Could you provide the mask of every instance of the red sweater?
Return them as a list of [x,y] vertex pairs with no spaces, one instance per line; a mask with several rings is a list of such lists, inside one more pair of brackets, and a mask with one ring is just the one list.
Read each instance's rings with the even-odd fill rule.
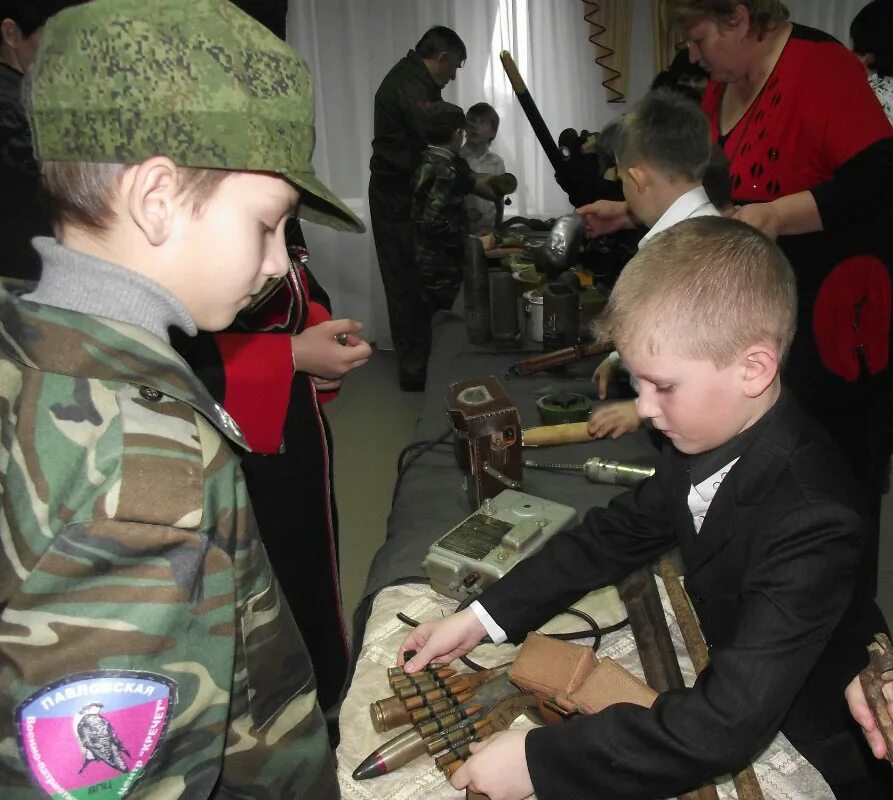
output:
[[[226,332],[215,335],[225,370],[225,386],[224,407],[236,421],[252,451],[260,453],[278,453],[283,439],[283,430],[291,394],[292,382],[295,378],[289,333],[234,333]],[[302,319],[300,331],[331,318],[329,311],[322,304],[309,300],[309,289],[305,272],[299,269],[304,297],[294,299],[303,306],[297,310],[297,318]],[[337,391],[317,392],[317,400],[322,404],[337,396]]]
[[[812,191],[827,236],[781,238],[779,242],[791,261],[798,280],[800,335],[811,330],[817,355],[826,370],[848,382],[858,379],[863,357],[872,375],[885,370],[889,359],[891,296],[889,266],[858,226],[878,217],[878,209],[889,209],[893,200],[893,130],[868,82],[866,72],[855,56],[829,35],[797,24],[766,84],[742,118],[722,141],[728,161],[734,203],[766,202],[803,191]],[[713,141],[720,141],[719,120],[724,84],[709,82],[701,107],[710,121]]]

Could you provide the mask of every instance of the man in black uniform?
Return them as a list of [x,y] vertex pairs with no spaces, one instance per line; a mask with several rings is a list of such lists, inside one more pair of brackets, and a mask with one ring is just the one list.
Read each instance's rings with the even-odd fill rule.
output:
[[410,179],[426,146],[422,125],[424,109],[431,103],[441,100],[441,89],[453,79],[466,58],[466,48],[460,37],[451,29],[437,25],[426,32],[416,46],[388,72],[375,94],[373,152],[370,164],[369,200],[372,228],[387,302],[391,333],[398,359],[400,387],[408,391],[424,390],[430,323],[423,310],[420,282],[413,255],[411,212],[412,198]]

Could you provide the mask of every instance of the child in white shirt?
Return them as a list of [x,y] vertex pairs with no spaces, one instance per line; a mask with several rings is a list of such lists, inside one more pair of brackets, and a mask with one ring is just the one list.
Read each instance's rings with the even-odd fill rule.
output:
[[[709,123],[700,108],[687,98],[673,91],[662,89],[650,92],[621,119],[615,147],[618,174],[623,186],[625,202],[600,201],[578,211],[596,219],[616,216],[620,211],[631,227],[636,223],[644,224],[648,230],[639,243],[639,248],[645,247],[653,236],[687,218],[721,214],[710,199],[704,185],[704,179],[709,167],[720,173],[724,165],[711,163],[716,157],[711,145]],[[604,406],[595,411],[589,421],[588,432],[595,438],[615,438],[639,428],[641,422],[634,399]],[[599,396],[604,400],[611,375],[619,367],[619,356],[614,352],[602,362],[593,377],[599,384]],[[728,184],[728,173],[725,165],[725,183]]]
[[[506,172],[504,160],[489,148],[496,135],[500,119],[498,114],[491,105],[481,102],[471,106],[466,113],[466,140],[460,151],[460,156],[465,159],[474,173],[483,174],[502,174]],[[477,235],[493,232],[502,221],[503,203],[501,197],[494,201],[472,194],[467,194],[465,201],[470,234]]]

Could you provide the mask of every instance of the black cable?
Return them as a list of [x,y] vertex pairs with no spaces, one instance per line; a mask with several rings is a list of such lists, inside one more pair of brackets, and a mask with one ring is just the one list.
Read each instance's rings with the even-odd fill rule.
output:
[[[590,626],[591,630],[572,632],[543,634],[547,637],[565,641],[594,637],[592,648],[593,652],[597,652],[604,634],[616,632],[629,624],[629,619],[625,618],[619,622],[603,628],[590,615],[576,608],[568,608],[563,613],[578,617],[585,620]],[[461,656],[458,660],[474,671],[483,671],[487,668],[473,661],[466,656]],[[420,623],[402,612],[398,612],[396,616],[403,623],[413,628],[418,627]],[[464,610],[476,597],[469,597],[459,603],[454,613]],[[492,639],[487,635],[481,640],[480,644],[492,643]],[[506,662],[497,666],[500,667],[513,662]]]
[[439,439],[422,440],[413,442],[406,446],[399,454],[397,460],[397,470],[398,474],[405,470],[403,462],[404,458],[413,450],[421,448],[428,449],[439,444],[444,444],[446,443],[441,436]]
[[[423,440],[411,443],[404,448],[399,455],[397,461],[397,476],[392,496],[392,505],[394,504],[405,474],[408,469],[416,460],[436,446],[445,442],[453,434],[453,428],[451,427],[435,439]],[[404,465],[404,460],[412,450],[417,450],[406,461]]]

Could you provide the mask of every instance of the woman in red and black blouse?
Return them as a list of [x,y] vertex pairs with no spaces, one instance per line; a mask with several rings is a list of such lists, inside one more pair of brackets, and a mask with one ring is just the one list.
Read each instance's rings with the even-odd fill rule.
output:
[[[889,364],[893,243],[893,130],[865,77],[864,69],[853,54],[826,33],[788,22],[786,8],[776,0],[670,0],[672,16],[685,36],[690,58],[711,74],[702,105],[710,121],[713,138],[722,145],[729,159],[733,201],[740,207],[735,216],[776,238],[796,271],[799,299],[798,331],[783,376],[801,404],[822,422],[835,437],[867,491],[877,521],[891,447],[891,378]],[[877,529],[865,570],[865,588],[874,595],[877,569]]]

